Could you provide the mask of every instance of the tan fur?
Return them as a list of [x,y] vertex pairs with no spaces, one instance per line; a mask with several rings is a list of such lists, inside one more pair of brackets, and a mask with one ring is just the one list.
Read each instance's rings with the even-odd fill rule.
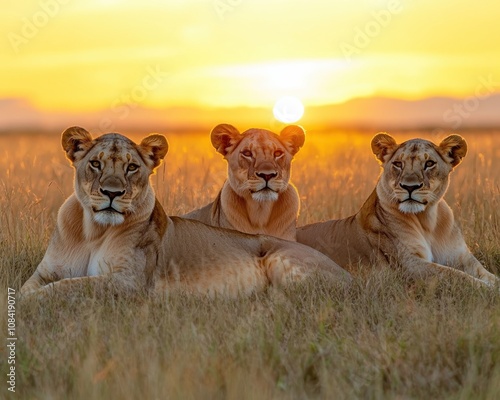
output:
[[349,275],[326,256],[304,245],[293,243],[268,236],[255,236],[208,226],[200,222],[167,216],[154,195],[149,178],[166,154],[168,147],[166,139],[160,135],[149,135],[138,145],[120,134],[107,134],[94,139],[83,128],[73,127],[63,132],[62,145],[75,169],[75,193],[66,200],[59,211],[56,228],[45,255],[35,272],[21,289],[21,294],[48,294],[55,290],[67,293],[85,286],[104,292],[135,292],[143,289],[162,294],[177,290],[197,293],[233,296],[252,293],[269,285],[277,285],[301,280],[316,272],[341,280],[349,280]]
[[360,263],[369,266],[376,264],[386,266],[398,265],[414,277],[425,277],[442,273],[462,276],[466,279],[481,284],[494,285],[499,280],[484,268],[468,249],[450,208],[443,198],[449,183],[449,176],[453,168],[458,165],[467,152],[466,140],[457,135],[449,136],[438,146],[427,140],[415,139],[399,144],[388,134],[377,134],[372,141],[372,150],[382,164],[383,170],[376,187],[357,214],[345,219],[317,223],[298,228],[297,233],[298,241],[320,250],[343,267],[349,269]]
[[263,129],[250,129],[241,134],[234,126],[222,124],[214,128],[211,133],[212,144],[224,157],[228,163],[228,177],[215,201],[199,209],[184,215],[185,218],[198,220],[213,226],[235,229],[242,232],[254,234],[266,234],[285,239],[296,241],[296,223],[300,202],[296,188],[290,183],[291,163],[293,157],[303,145],[305,138],[304,130],[300,127],[293,125],[285,127],[279,135]]

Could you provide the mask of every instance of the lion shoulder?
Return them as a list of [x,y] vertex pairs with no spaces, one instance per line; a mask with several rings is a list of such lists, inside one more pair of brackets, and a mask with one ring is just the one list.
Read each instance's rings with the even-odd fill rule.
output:
[[182,218],[199,221],[209,225],[220,227],[225,227],[222,219],[221,210],[220,191],[219,193],[214,201],[198,209],[192,211],[186,214],[181,215]]

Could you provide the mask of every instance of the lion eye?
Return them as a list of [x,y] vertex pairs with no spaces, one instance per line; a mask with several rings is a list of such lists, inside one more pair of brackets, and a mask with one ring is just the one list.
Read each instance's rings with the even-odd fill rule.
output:
[[433,167],[436,163],[435,161],[431,160],[427,160],[425,164],[425,169],[427,169]]
[[139,167],[137,164],[129,164],[127,168],[127,171],[130,172],[136,171]]
[[393,166],[399,169],[401,169],[403,165],[402,162],[399,161],[395,161],[391,164],[393,164]]
[[241,152],[242,155],[246,157],[252,157],[252,152],[249,150],[245,150]]
[[276,150],[274,153],[274,157],[277,158],[281,157],[284,153],[284,152],[280,150]]
[[101,163],[99,161],[95,160],[91,160],[90,163],[93,168],[100,170],[101,168]]

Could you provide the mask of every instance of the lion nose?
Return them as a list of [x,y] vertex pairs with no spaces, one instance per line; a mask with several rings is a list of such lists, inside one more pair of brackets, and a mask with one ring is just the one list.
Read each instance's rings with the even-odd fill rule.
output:
[[273,178],[275,178],[277,175],[277,173],[256,173],[257,176],[263,179],[267,182]]
[[125,191],[113,191],[105,190],[101,188],[100,190],[102,194],[103,194],[108,197],[112,202],[114,198],[121,196],[125,194]]
[[403,189],[407,190],[410,195],[412,194],[412,192],[416,190],[421,188],[424,185],[422,184],[414,185],[410,185],[400,184],[400,185]]

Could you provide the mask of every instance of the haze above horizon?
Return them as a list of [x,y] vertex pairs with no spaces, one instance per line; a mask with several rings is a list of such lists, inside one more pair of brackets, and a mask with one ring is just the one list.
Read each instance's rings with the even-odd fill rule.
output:
[[[447,0],[439,2],[424,0],[417,2],[393,0],[277,1],[251,0],[147,0],[143,1],[121,0],[31,0],[23,2],[8,1],[0,17],[0,30],[4,39],[0,43],[2,84],[0,88],[0,99],[21,99],[43,114],[87,113],[126,107],[131,114],[136,109],[160,110],[173,107],[201,108],[256,107],[272,108],[276,101],[283,96],[295,96],[308,108],[345,102],[357,98],[387,97],[404,100],[420,100],[431,97],[451,97],[463,99],[483,93],[489,95],[500,92],[500,52],[498,48],[500,2],[477,3]],[[492,83],[485,89],[484,80]]]

